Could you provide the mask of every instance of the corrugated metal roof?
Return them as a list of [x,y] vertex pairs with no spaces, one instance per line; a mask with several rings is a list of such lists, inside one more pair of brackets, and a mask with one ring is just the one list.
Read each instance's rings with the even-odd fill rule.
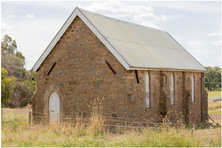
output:
[[124,59],[129,64],[131,68],[163,69],[192,70],[205,71],[205,68],[193,57],[176,41],[166,32],[161,30],[156,29],[119,20],[108,17],[81,9],[80,10],[85,16],[106,39]]

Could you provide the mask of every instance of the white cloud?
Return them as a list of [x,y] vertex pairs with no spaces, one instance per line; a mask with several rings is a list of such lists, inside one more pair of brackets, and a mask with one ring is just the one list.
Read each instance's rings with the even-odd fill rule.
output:
[[221,36],[221,30],[217,31],[213,31],[212,33],[208,34],[208,36]]
[[195,13],[200,12],[217,13],[221,13],[221,11],[220,6],[214,4],[217,4],[213,2],[201,1],[188,1],[190,2],[184,1],[157,1],[152,4],[155,7],[163,8],[164,9],[166,8],[171,9],[180,10],[188,12],[193,12]]
[[10,15],[7,17],[15,17],[15,15]]
[[136,14],[145,12],[149,11],[153,11],[152,7],[146,7],[142,5],[131,5],[127,6],[124,6],[119,8],[119,12],[128,13],[138,13]]
[[139,14],[134,16],[135,20],[144,20],[142,21],[155,20],[157,19],[160,18],[153,13],[141,13],[143,14]]
[[161,20],[166,21],[170,18],[169,17],[165,15],[161,15]]
[[140,25],[142,25],[153,28],[158,29],[160,28],[156,26],[156,25],[149,22],[144,22]]
[[206,50],[201,50],[197,49],[199,50],[195,50],[191,51],[194,53],[208,53],[210,51]]
[[188,45],[195,46],[204,46],[208,45],[204,42],[200,41],[191,41],[187,43]]
[[174,15],[158,15],[160,16],[153,14],[155,13],[150,12],[146,13],[148,12],[145,13],[137,14],[134,16],[135,20],[140,21],[149,21],[158,22],[162,22],[167,21],[171,19],[176,19],[181,18],[184,16]]
[[221,41],[220,40],[218,41],[213,41],[212,44],[215,45],[221,45]]
[[84,8],[84,9],[95,12],[98,11],[108,11],[113,13],[117,13],[118,12],[117,7],[121,7],[123,4],[119,2],[113,1],[108,1],[110,2],[106,2],[100,3],[96,2]]
[[116,1],[109,1],[107,2],[96,2],[86,7],[84,7],[84,9],[95,12],[101,11],[116,13],[122,13],[139,14],[141,13],[153,11],[152,7],[148,6],[148,7],[141,5],[129,5],[127,6],[120,2]]
[[166,21],[174,19],[179,19],[185,17],[182,15],[160,15],[160,20],[162,21]]
[[30,18],[34,18],[34,14],[27,14],[26,17]]
[[1,23],[1,29],[2,31],[11,29],[11,27],[5,23]]

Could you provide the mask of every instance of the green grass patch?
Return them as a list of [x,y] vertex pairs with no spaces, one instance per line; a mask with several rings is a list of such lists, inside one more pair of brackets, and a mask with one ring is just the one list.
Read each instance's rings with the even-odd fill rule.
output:
[[210,97],[214,97],[221,96],[221,91],[209,91],[207,92],[208,94],[208,100]]
[[212,111],[211,113],[209,110],[208,114],[221,114],[221,112],[216,112]]
[[210,107],[207,109],[212,110],[216,110],[220,108],[221,108],[221,106],[218,106],[214,107]]

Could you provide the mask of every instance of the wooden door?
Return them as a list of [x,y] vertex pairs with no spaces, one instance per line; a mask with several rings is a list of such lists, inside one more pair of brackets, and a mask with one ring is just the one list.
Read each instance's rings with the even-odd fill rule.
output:
[[59,97],[55,91],[51,93],[49,101],[49,109],[50,123],[60,123],[60,102]]

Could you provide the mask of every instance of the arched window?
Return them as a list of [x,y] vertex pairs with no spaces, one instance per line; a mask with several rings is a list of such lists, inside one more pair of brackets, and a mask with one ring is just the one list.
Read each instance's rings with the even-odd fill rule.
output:
[[192,80],[191,78],[192,84],[192,102],[195,102],[195,81],[194,72],[192,75]]
[[146,108],[150,108],[150,86],[149,79],[150,81],[149,75],[148,71],[147,73],[146,71]]
[[174,75],[175,74],[171,73],[171,105],[174,105],[175,103],[175,97],[174,99],[175,95],[174,96],[175,93],[175,88],[174,79]]

